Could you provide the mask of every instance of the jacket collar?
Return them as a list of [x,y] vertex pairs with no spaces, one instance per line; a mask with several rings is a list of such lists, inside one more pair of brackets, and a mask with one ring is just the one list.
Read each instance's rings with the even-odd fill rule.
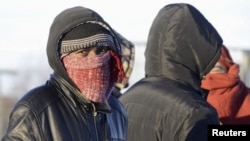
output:
[[94,114],[97,112],[107,113],[111,113],[111,109],[109,104],[108,101],[106,101],[102,103],[96,103],[89,100],[84,97],[79,90],[71,85],[64,79],[57,74],[55,73],[54,72],[51,76],[50,80],[49,80],[60,93],[68,98],[74,106],[75,107],[77,107],[80,103],[80,106],[82,106],[88,111],[90,111],[94,113]]

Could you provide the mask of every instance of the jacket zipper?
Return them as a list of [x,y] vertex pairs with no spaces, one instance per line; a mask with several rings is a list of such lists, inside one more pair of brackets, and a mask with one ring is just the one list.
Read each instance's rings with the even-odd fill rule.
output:
[[94,123],[95,128],[95,132],[97,140],[98,141],[99,141],[99,138],[97,129],[97,125],[96,120],[97,112],[94,104],[92,102],[91,104],[93,108],[93,112],[92,112]]

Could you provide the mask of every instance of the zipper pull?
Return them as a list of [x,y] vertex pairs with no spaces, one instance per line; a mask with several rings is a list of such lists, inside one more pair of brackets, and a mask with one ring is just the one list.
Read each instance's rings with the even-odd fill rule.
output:
[[93,109],[92,113],[94,117],[97,115],[96,108],[94,104],[92,103],[91,102],[92,107],[92,111]]
[[97,112],[93,112],[93,113],[94,118],[97,114]]

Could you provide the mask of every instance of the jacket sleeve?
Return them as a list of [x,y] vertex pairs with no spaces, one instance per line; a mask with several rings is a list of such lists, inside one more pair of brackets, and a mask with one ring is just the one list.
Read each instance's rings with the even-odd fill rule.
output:
[[43,141],[38,133],[42,133],[39,131],[40,129],[37,123],[37,119],[34,113],[31,109],[24,105],[16,105],[16,106],[13,110],[10,115],[8,128],[6,133],[3,137],[1,141],[11,141],[15,140],[26,141]]

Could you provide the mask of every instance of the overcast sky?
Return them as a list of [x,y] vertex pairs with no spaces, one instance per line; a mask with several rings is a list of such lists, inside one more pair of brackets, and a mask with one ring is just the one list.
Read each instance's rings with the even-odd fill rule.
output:
[[[224,44],[230,48],[239,48],[250,49],[250,0],[181,0],[183,1],[175,0],[39,0],[0,0],[0,16],[1,20],[0,25],[0,71],[6,69],[17,70],[31,64],[37,64],[39,59],[47,63],[46,54],[46,47],[49,30],[51,24],[56,15],[60,13],[64,9],[78,5],[87,7],[92,9],[99,13],[112,27],[128,39],[134,42],[144,42],[146,41],[149,29],[154,18],[160,9],[167,4],[175,2],[184,2],[189,3],[198,8],[201,13],[211,22],[221,35],[224,41]],[[144,50],[140,47],[136,49],[136,56],[135,65],[131,79],[132,84],[144,75]],[[21,61],[23,56],[28,56],[29,61],[22,65]],[[12,83],[2,79],[4,82],[2,87],[6,87],[4,85],[11,85]],[[45,57],[38,57],[40,53]],[[0,86],[1,84],[1,75],[0,77]]]
[[15,48],[23,50],[25,48],[31,48],[37,50],[37,48],[45,50],[48,36],[49,28],[55,16],[60,12],[66,8],[78,5],[88,7],[96,11],[119,32],[132,41],[144,41],[146,40],[149,28],[153,19],[158,12],[164,5],[174,2],[187,2],[198,8],[217,29],[222,36],[226,45],[234,47],[234,46],[249,47],[250,43],[249,39],[250,35],[250,0],[185,0],[181,1],[177,0],[39,0],[0,0],[0,15],[1,19],[0,26],[0,49]]

